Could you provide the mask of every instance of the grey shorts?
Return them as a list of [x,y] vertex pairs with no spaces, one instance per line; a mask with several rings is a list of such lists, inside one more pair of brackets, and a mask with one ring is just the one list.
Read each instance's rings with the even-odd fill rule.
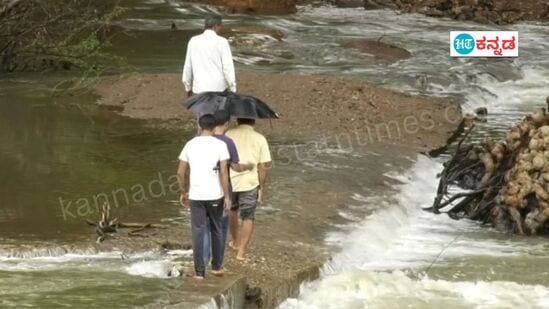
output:
[[255,220],[255,212],[257,207],[258,193],[258,187],[249,191],[239,192],[233,192],[233,198],[232,200],[233,204],[232,211],[239,211],[240,217],[243,220]]

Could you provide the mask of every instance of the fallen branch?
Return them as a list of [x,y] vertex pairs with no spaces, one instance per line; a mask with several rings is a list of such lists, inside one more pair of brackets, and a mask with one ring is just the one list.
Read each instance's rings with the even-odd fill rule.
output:
[[118,218],[110,219],[110,207],[106,202],[102,207],[102,209],[99,220],[95,222],[89,219],[86,219],[86,223],[91,226],[95,226],[95,231],[98,236],[96,240],[97,243],[101,243],[107,238],[118,232],[122,229],[133,229],[126,234],[129,236],[137,236],[148,237],[156,234],[155,233],[147,234],[138,233],[148,229],[161,229],[168,228],[167,225],[148,223],[128,223],[118,222]]

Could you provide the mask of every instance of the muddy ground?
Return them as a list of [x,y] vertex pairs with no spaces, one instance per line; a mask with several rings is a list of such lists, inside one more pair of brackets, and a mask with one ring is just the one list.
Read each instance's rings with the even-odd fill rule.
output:
[[[431,99],[411,96],[373,85],[365,81],[356,79],[344,79],[326,76],[313,76],[282,74],[271,74],[242,71],[237,73],[238,92],[258,97],[269,104],[280,116],[279,120],[259,122],[258,128],[262,133],[283,140],[309,140],[323,138],[342,142],[346,141],[345,135],[357,136],[356,140],[363,144],[388,143],[410,146],[422,150],[436,148],[445,144],[448,138],[461,120],[461,111],[458,105],[450,102],[435,102]],[[97,91],[101,98],[98,103],[129,117],[152,120],[158,125],[194,130],[196,116],[182,108],[182,102],[186,99],[179,74],[133,74],[107,78],[98,84]]]

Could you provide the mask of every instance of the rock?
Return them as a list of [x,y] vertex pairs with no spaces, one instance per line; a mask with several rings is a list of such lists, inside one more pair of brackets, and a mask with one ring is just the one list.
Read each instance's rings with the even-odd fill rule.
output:
[[440,10],[433,8],[422,8],[422,9],[418,11],[418,12],[423,14],[427,16],[434,17],[443,17],[447,15],[448,14]]
[[387,1],[396,6],[401,12],[418,12],[429,16],[438,17],[449,17],[460,20],[471,20],[482,23],[508,24],[523,20],[549,20],[549,3],[545,0],[518,0],[514,1],[506,0],[383,0],[367,0],[368,4],[380,5],[388,8]]
[[248,302],[252,302],[259,299],[261,297],[262,293],[262,292],[261,288],[257,287],[254,287],[252,288],[248,286],[245,293],[245,298]]
[[493,0],[493,10],[497,12],[507,12],[505,11],[521,12],[530,15],[536,15],[543,12],[547,9],[548,3],[542,0],[517,0],[513,1],[505,0]]
[[486,107],[479,107],[474,110],[475,114],[480,117],[486,117],[488,115],[488,111]]
[[451,10],[453,6],[453,2],[450,0],[439,0],[435,1],[432,2],[435,2],[432,6],[436,9],[440,11],[446,11]]
[[365,3],[364,2],[366,1],[362,0],[334,0],[333,3],[336,7],[343,8],[353,8],[364,7]]
[[169,277],[178,277],[182,276],[183,272],[175,266],[168,270],[166,275]]
[[239,27],[234,27],[229,29],[229,31],[233,33],[244,34],[262,34],[270,36],[279,41],[281,41],[285,36],[284,32],[280,31],[281,30],[266,27],[256,26],[237,26]]
[[370,54],[374,56],[378,59],[390,62],[395,62],[400,60],[407,59],[411,57],[411,53],[403,48],[376,40],[362,39],[364,40],[358,40],[352,41],[344,45],[344,47],[349,48],[355,49],[365,53]]
[[208,4],[222,6],[226,7],[230,13],[264,14],[291,14],[296,12],[297,10],[296,6],[297,0],[271,0],[267,1],[263,0],[204,0],[196,2],[204,2]]
[[377,3],[373,0],[365,0],[364,3],[364,8],[367,10],[375,10],[383,8],[381,7],[383,6]]
[[522,19],[525,14],[525,13],[509,11],[510,12],[503,12],[501,15],[501,22],[505,24],[508,24],[513,23]]
[[487,17],[481,10],[476,10],[472,19],[474,21],[480,23],[485,23],[483,24],[489,23],[489,19]]
[[397,3],[401,3],[399,1],[389,0],[371,0],[373,1],[379,5],[387,8],[396,10],[399,8],[399,4]]
[[452,12],[453,18],[460,20],[472,20],[474,16],[474,12],[472,8],[469,6],[460,6],[453,8]]
[[297,0],[296,3],[298,5],[309,5],[313,7],[318,7],[325,6],[326,2],[325,0]]

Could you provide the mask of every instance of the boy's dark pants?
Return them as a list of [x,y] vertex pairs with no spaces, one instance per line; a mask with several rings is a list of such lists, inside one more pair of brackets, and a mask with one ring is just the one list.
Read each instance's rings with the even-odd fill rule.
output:
[[212,269],[217,270],[221,269],[222,265],[224,250],[221,226],[222,222],[223,208],[223,199],[209,201],[200,201],[190,200],[191,218],[191,225],[193,252],[193,257],[196,275],[199,276],[205,276],[204,251],[204,238],[207,231],[207,222],[209,222],[211,230]]

